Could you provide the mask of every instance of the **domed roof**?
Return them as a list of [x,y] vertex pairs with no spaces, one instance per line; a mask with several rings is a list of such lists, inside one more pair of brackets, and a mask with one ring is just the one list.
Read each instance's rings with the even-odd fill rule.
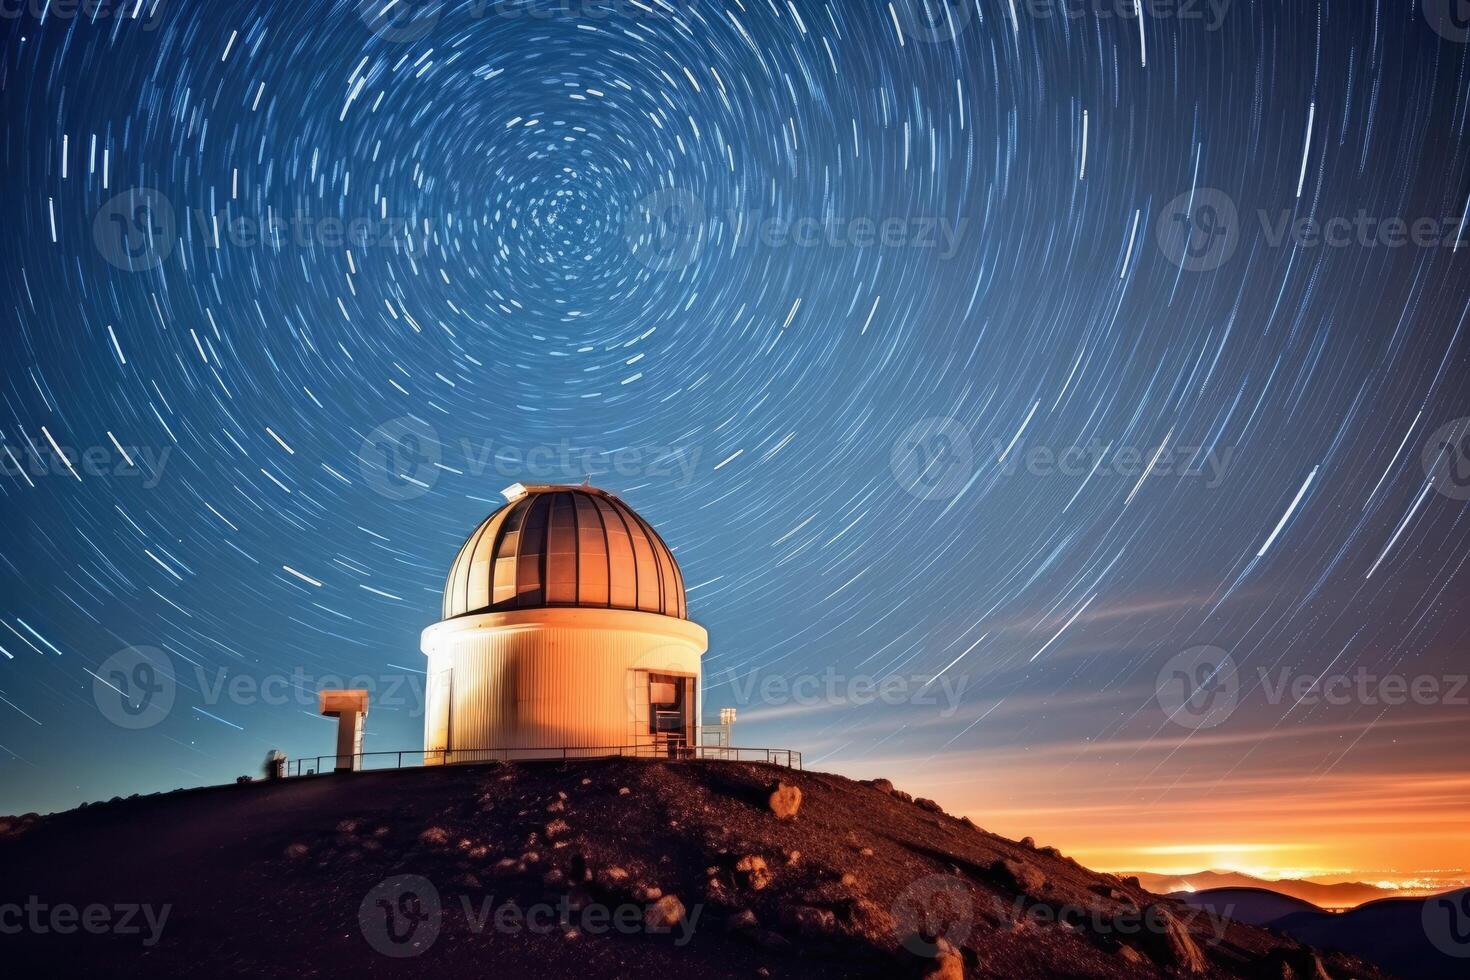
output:
[[444,591],[443,620],[473,614],[551,607],[587,607],[635,610],[688,619],[683,577],[667,545],[645,520],[612,494],[590,486],[516,486],[506,493],[513,499],[487,518],[463,544],[450,570]]

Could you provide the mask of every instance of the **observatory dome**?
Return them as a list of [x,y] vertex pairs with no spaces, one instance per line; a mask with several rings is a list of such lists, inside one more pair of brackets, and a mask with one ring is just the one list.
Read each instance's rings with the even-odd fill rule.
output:
[[669,548],[647,522],[614,495],[592,486],[552,486],[513,487],[512,500],[489,516],[466,540],[450,568],[444,592],[442,618],[448,620],[463,616],[544,608],[572,607],[642,611],[686,620],[688,616],[683,577]]

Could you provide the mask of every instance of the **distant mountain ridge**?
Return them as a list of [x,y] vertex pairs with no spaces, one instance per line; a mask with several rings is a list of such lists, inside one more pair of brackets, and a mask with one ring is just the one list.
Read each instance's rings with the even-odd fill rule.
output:
[[1341,913],[1332,913],[1302,901],[1261,889],[1209,889],[1181,895],[1186,903],[1214,915],[1276,931],[1313,946],[1344,951],[1375,962],[1403,980],[1461,980],[1470,973],[1470,888],[1426,897],[1398,897],[1371,902]]
[[1143,872],[1135,872],[1143,887],[1154,893],[1167,894],[1222,889],[1261,889],[1306,902],[1325,910],[1352,908],[1372,901],[1405,896],[1404,892],[1361,882],[1350,882],[1327,884],[1297,879],[1267,880],[1236,872],[1211,870],[1188,875],[1168,875]]

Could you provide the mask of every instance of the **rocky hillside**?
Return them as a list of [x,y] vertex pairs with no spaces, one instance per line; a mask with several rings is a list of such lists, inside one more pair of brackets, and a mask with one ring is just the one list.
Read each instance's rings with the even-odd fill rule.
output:
[[1094,873],[1050,848],[1000,838],[889,786],[759,765],[602,761],[462,767],[311,777],[115,801],[48,817],[0,821],[0,902],[17,904],[23,927],[0,936],[6,962],[23,973],[174,976],[492,975],[526,977],[748,977],[1275,978],[1379,978],[1375,969],[1345,956],[1317,953],[1277,934],[1220,919],[1142,890],[1137,882]]

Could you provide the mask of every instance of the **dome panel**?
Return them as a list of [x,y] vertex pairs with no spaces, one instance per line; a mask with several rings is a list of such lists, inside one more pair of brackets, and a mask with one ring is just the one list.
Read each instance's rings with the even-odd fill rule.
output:
[[442,612],[445,620],[464,615],[546,607],[583,607],[639,610],[687,620],[687,607],[681,573],[671,551],[651,526],[615,496],[589,486],[534,486],[492,514],[473,532],[460,549],[447,577]]

